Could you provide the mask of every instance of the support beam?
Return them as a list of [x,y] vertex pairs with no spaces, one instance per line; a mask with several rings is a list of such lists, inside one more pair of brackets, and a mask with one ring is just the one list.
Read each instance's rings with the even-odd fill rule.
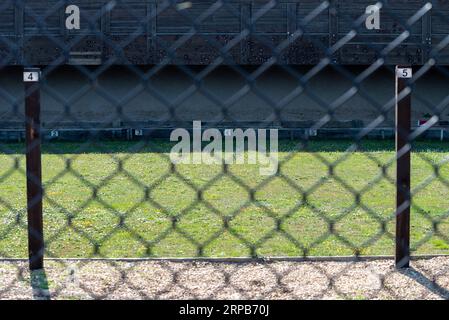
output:
[[27,186],[28,239],[29,257],[29,265],[31,270],[43,269],[44,244],[43,231],[42,197],[43,199],[41,156],[40,99],[40,90],[39,86],[40,74],[40,70],[32,68],[25,68],[23,78],[25,85],[25,105],[26,127],[26,164]]
[[410,153],[411,147],[411,142],[409,138],[411,130],[411,91],[407,84],[408,80],[412,77],[412,69],[409,67],[402,67],[398,66],[396,69],[396,156],[397,165],[396,176],[396,248],[395,262],[397,268],[408,268],[410,260],[410,211],[411,197],[410,193],[411,171],[411,157]]

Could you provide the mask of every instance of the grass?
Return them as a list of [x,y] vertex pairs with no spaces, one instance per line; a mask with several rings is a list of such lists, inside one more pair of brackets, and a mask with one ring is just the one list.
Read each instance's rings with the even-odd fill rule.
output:
[[[280,141],[279,159],[284,162],[280,170],[289,180],[278,176],[270,179],[259,175],[258,165],[231,165],[228,170],[233,175],[223,175],[220,165],[178,165],[174,174],[168,156],[171,144],[161,141],[156,141],[145,147],[138,142],[102,142],[97,145],[85,145],[78,143],[53,143],[44,145],[43,172],[46,194],[44,205],[45,236],[47,243],[47,257],[145,257],[149,256],[170,257],[213,256],[218,257],[251,256],[351,255],[357,252],[364,255],[389,255],[394,253],[394,238],[395,174],[393,141],[365,141],[360,150],[344,157],[350,141],[311,141],[306,151],[299,151],[294,142]],[[449,167],[449,147],[447,143],[431,142],[416,142],[412,159],[412,186],[416,190],[413,200],[411,223],[412,246],[415,254],[449,253],[449,199],[448,195]],[[26,203],[23,144],[2,144],[0,152],[0,257],[27,257]],[[443,180],[435,179],[435,167]],[[308,190],[306,198],[297,188]],[[330,173],[328,165],[334,163],[334,170]],[[254,190],[252,201],[250,195],[250,189]],[[201,199],[196,195],[202,189]]]

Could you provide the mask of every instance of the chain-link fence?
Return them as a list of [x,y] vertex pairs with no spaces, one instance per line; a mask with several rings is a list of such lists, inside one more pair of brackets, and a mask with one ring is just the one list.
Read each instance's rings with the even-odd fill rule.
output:
[[0,292],[2,298],[301,298],[449,298],[449,241],[448,90],[449,4],[444,1],[282,1],[44,0],[4,0],[0,5]]

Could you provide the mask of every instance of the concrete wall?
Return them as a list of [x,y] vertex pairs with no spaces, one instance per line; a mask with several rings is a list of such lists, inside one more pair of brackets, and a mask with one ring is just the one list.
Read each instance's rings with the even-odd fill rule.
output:
[[[98,78],[94,75],[95,69],[82,69],[86,74],[74,67],[65,67],[49,73],[42,83],[42,120],[47,126],[56,122],[92,122],[109,123],[121,121],[165,121],[169,120],[186,121],[198,120],[207,121],[303,121],[308,120],[317,121],[327,114],[326,106],[333,104],[353,86],[351,79],[334,70],[328,69],[322,71],[310,79],[304,92],[291,98],[276,114],[275,110],[281,101],[293,93],[299,84],[294,78],[281,68],[273,68],[264,73],[254,82],[254,86],[250,87],[241,74],[228,68],[219,68],[197,83],[178,67],[168,67],[153,76],[149,82],[152,89],[147,88],[138,74],[146,71],[141,68],[114,67],[100,74]],[[379,108],[394,98],[394,82],[393,69],[388,68],[377,71],[363,82],[358,91],[333,112],[333,121],[362,120],[366,126],[380,114]],[[413,97],[413,117],[415,121],[427,113],[434,114],[432,109],[439,105],[449,93],[449,79],[440,70],[433,70],[417,81]],[[0,70],[0,125],[6,126],[5,122],[16,121],[23,121],[23,88],[20,68],[7,68]],[[394,122],[394,112],[392,108],[381,126],[391,126]],[[349,75],[359,75],[363,68],[344,68]],[[441,115],[441,120],[449,120],[449,106]],[[309,69],[296,67],[291,69],[298,73],[306,73]],[[197,75],[202,69],[194,68],[188,70]],[[240,69],[247,73],[253,73],[255,69]],[[89,81],[89,74],[95,80]],[[227,110],[227,116],[221,112]],[[122,114],[117,113],[121,108]]]

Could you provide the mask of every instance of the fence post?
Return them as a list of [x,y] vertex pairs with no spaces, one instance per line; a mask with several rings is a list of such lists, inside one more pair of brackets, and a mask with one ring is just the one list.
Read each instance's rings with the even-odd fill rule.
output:
[[396,176],[396,246],[395,263],[397,268],[408,268],[410,260],[410,205],[411,197],[410,192],[411,160],[410,155],[411,147],[409,137],[411,130],[411,91],[407,86],[407,79],[412,78],[412,69],[409,67],[403,67],[397,66],[395,71],[396,85],[396,104],[395,108],[396,118],[396,122],[395,126],[396,130],[396,159],[397,163]]
[[39,85],[40,77],[40,69],[32,68],[24,68],[23,78],[25,90],[25,106],[26,128],[26,164],[27,186],[27,202],[28,224],[28,239],[29,265],[31,270],[43,269],[44,244],[43,233],[43,224],[42,203],[43,193],[41,171],[41,155],[40,100],[40,89]]

